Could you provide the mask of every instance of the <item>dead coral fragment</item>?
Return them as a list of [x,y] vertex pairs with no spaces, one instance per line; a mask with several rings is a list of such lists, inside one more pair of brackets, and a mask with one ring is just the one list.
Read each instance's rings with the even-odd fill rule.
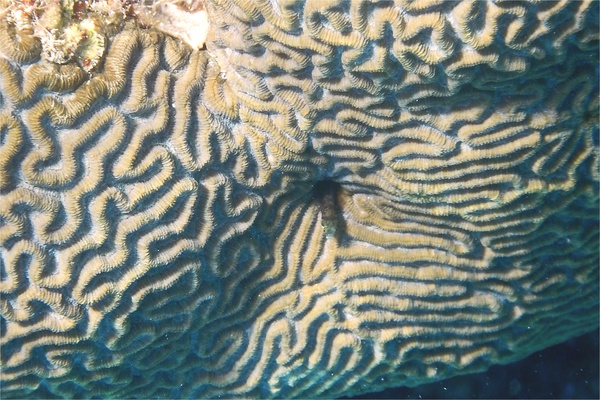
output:
[[208,16],[202,0],[146,0],[139,4],[133,6],[135,10],[136,15],[142,23],[150,27],[153,27],[171,36],[177,37],[194,49],[201,49],[205,43],[208,31]]

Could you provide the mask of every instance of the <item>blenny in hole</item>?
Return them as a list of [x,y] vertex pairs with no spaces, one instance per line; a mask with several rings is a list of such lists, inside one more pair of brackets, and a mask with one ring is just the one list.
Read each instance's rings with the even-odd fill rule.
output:
[[326,236],[329,238],[336,236],[341,227],[339,211],[338,196],[340,190],[342,190],[340,184],[331,180],[323,180],[316,183],[313,188],[313,197],[316,201],[321,213],[322,220],[322,227]]

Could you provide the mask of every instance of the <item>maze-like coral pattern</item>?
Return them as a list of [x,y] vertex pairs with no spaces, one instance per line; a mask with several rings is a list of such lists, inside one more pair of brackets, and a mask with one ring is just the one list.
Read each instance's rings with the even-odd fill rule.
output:
[[0,20],[0,360],[3,397],[40,395],[128,397],[335,397],[399,385],[415,385],[508,362],[598,326],[598,12],[592,1],[320,1],[214,0],[206,3],[211,25],[206,50],[192,51],[173,38],[130,21],[107,41],[106,57],[91,75],[74,64],[56,65],[41,60],[41,46],[31,32]]

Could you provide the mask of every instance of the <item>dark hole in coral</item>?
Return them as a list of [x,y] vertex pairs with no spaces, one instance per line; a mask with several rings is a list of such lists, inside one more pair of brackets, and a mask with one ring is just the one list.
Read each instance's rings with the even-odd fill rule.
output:
[[343,218],[338,200],[339,193],[342,189],[340,184],[332,180],[322,180],[315,183],[313,187],[312,194],[313,199],[316,203],[320,211],[322,220],[322,226],[326,235],[329,237],[338,236],[344,230],[343,222]]
[[334,195],[341,189],[341,185],[339,183],[329,179],[321,180],[316,182],[313,187],[313,199],[318,199],[330,195]]

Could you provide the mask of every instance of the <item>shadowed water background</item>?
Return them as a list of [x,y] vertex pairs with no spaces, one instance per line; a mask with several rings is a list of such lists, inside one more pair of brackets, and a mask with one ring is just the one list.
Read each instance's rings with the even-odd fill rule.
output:
[[494,365],[486,372],[456,377],[412,388],[403,387],[352,397],[354,399],[408,399],[479,398],[494,399],[503,398],[576,399],[598,399],[600,395],[599,390],[599,330],[594,331],[535,353],[520,361],[506,365]]

